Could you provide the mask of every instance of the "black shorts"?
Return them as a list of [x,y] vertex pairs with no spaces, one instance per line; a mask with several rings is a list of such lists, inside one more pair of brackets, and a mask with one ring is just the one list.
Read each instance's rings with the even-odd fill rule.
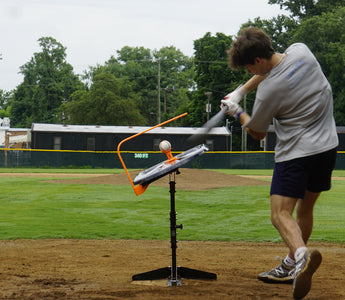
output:
[[295,198],[304,198],[306,190],[317,193],[324,191],[329,190],[331,186],[331,175],[334,168],[337,154],[337,148],[318,154],[306,157],[304,157],[278,163],[275,164],[272,180],[270,194],[285,196]]

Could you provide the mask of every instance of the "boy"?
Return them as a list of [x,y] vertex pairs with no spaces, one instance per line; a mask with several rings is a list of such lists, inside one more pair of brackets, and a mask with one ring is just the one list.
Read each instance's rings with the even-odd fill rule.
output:
[[[271,207],[271,220],[289,249],[289,253],[279,266],[269,271],[259,274],[258,278],[266,282],[293,282],[293,295],[295,299],[300,299],[306,296],[310,289],[312,276],[321,263],[322,258],[319,250],[309,251],[306,245],[312,232],[314,204],[322,191],[330,190],[331,184],[331,175],[335,165],[338,141],[333,114],[333,101],[331,87],[323,73],[318,62],[306,45],[299,43],[291,45],[283,54],[275,52],[267,35],[258,28],[251,27],[243,30],[233,43],[229,53],[229,64],[232,69],[246,68],[249,73],[255,74],[249,81],[228,95],[221,103],[228,107],[228,114],[237,117],[240,122],[250,135],[257,139],[263,139],[272,120],[277,138],[277,143],[275,149],[275,164],[270,193]],[[255,89],[257,90],[251,117],[238,105],[243,96]],[[291,216],[296,206],[296,220]]]

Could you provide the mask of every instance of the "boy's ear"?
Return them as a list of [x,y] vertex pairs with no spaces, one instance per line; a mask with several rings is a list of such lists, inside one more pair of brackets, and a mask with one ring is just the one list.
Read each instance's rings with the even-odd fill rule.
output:
[[262,60],[261,58],[257,57],[254,59],[255,63],[256,63],[260,64]]

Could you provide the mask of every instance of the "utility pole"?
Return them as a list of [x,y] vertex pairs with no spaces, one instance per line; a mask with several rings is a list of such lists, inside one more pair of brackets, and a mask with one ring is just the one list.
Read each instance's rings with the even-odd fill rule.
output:
[[205,92],[205,94],[208,98],[208,102],[206,106],[207,117],[207,121],[209,121],[209,114],[211,111],[210,98],[212,94],[212,92]]
[[[242,128],[242,151],[247,151],[247,132],[246,130]],[[243,107],[244,111],[247,111],[246,104],[246,96],[244,96],[244,102]]]
[[171,88],[167,88],[169,87],[164,88],[164,113],[168,112],[166,111],[167,107],[167,91],[169,90],[174,91],[174,86]]
[[167,86],[165,89],[164,87],[164,115],[166,113],[166,109],[167,99],[167,88],[168,90]]
[[159,58],[157,62],[158,64],[158,74],[157,79],[158,77],[157,82],[157,103],[158,107],[157,118],[157,124],[160,124],[161,122],[161,116],[160,99],[160,60]]

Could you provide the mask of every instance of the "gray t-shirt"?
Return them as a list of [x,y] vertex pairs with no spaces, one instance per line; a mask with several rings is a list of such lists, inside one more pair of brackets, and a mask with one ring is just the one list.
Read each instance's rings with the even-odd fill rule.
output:
[[324,75],[318,62],[307,46],[301,43],[297,43],[290,46],[286,51],[286,56],[282,63],[272,69],[267,78],[259,84],[253,109],[251,120],[243,126],[258,132],[266,132],[273,119],[273,123],[277,139],[275,150],[275,161],[280,162],[316,154],[335,148],[338,144],[338,140],[335,122],[333,116],[333,100],[331,86]]

